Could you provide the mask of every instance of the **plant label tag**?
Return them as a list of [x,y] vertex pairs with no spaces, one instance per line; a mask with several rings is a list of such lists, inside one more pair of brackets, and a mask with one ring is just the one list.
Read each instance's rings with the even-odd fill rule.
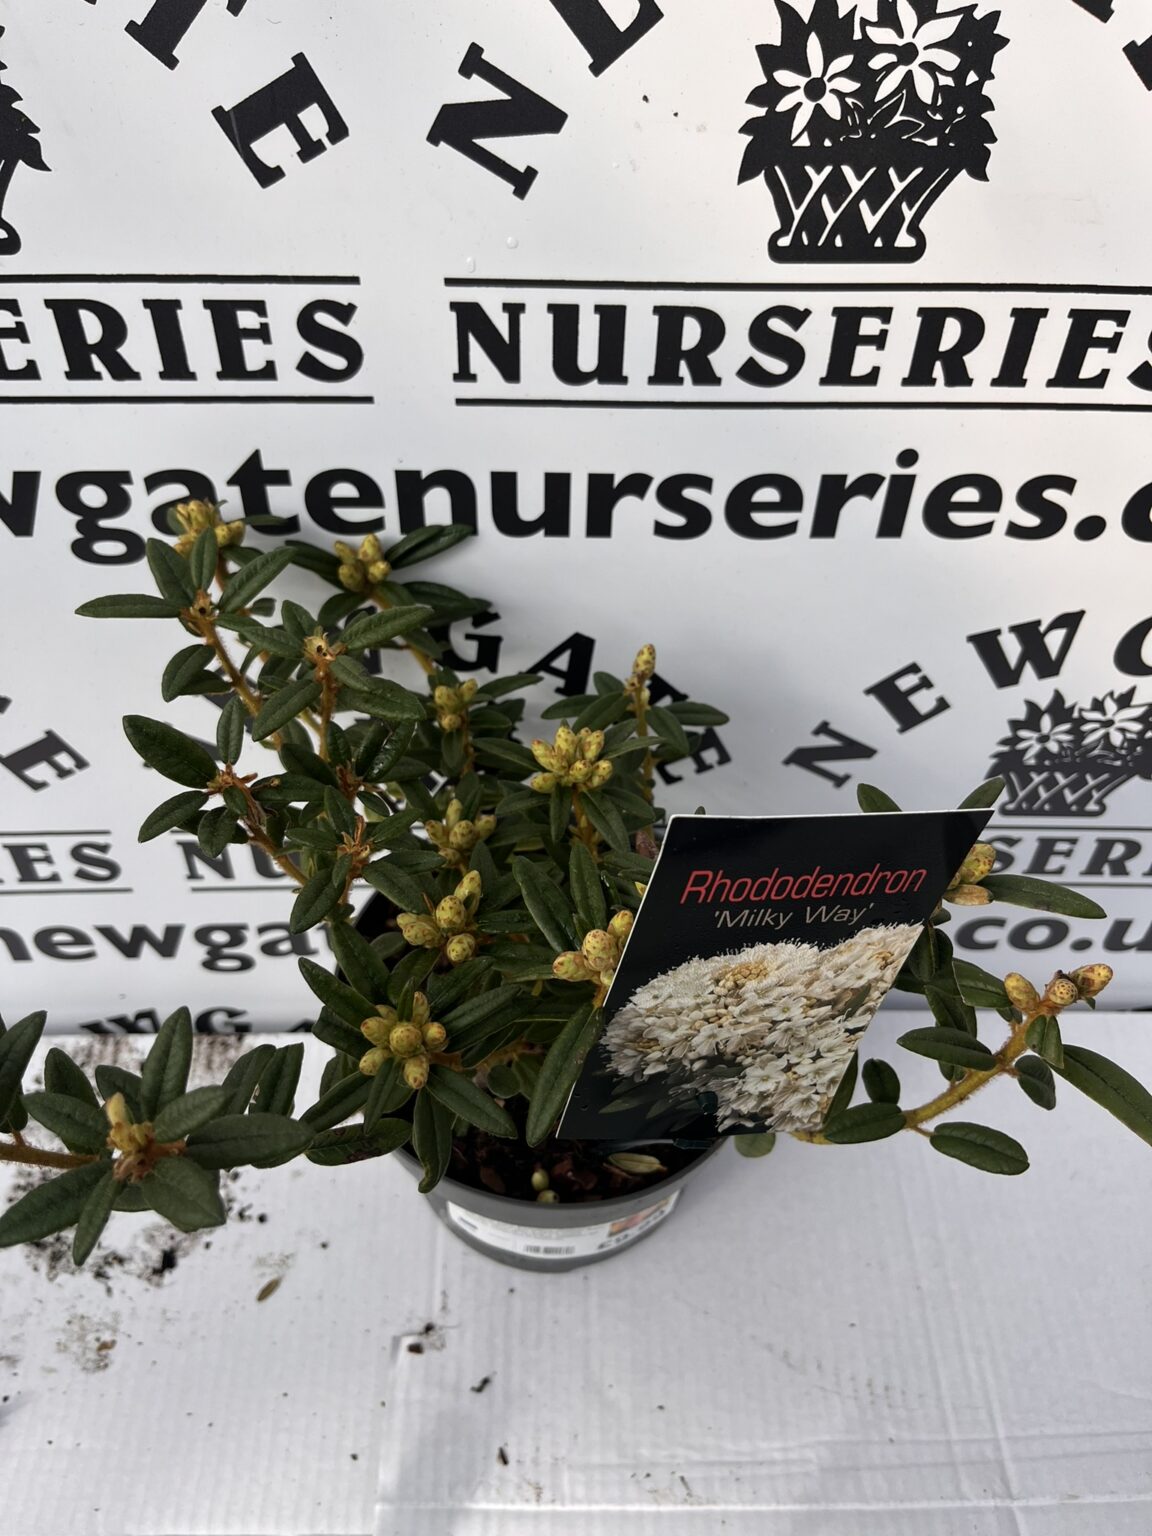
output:
[[943,932],[917,946],[927,921],[991,817],[987,810],[780,817],[674,816],[604,1006],[605,1029],[586,1061],[560,1125],[561,1137],[618,1141],[697,1140],[728,1134],[819,1130],[869,1022],[907,961],[922,984],[951,952]]

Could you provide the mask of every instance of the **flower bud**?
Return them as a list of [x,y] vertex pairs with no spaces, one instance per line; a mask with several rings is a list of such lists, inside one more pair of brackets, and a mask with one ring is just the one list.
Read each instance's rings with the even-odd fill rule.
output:
[[619,953],[616,941],[609,933],[603,930],[591,930],[585,935],[581,947],[581,952],[585,960],[593,970],[599,971],[607,967],[614,967],[617,962]]
[[459,704],[459,699],[455,690],[445,685],[438,685],[433,692],[433,701],[439,709],[446,710],[455,709]]
[[656,657],[655,647],[651,644],[646,644],[637,652],[633,666],[633,674],[640,682],[648,681],[653,675],[655,667]]
[[655,1156],[639,1153],[620,1152],[609,1156],[607,1160],[613,1166],[628,1174],[639,1176],[668,1172],[666,1168]]
[[604,760],[596,763],[593,767],[587,783],[589,788],[596,789],[601,787],[612,777],[614,769],[612,761]]
[[430,1005],[427,997],[423,992],[417,991],[413,996],[410,1021],[421,1027],[429,1022],[431,1015]]
[[1080,967],[1069,973],[1071,979],[1076,985],[1082,997],[1094,997],[1106,987],[1113,978],[1114,971],[1108,964],[1098,963]]
[[548,1173],[542,1169],[536,1169],[531,1176],[531,1183],[533,1190],[539,1193],[549,1188],[550,1181]]
[[476,694],[479,685],[475,679],[468,679],[460,686],[459,693],[460,702],[465,705],[469,704]]
[[362,1074],[374,1077],[390,1058],[390,1052],[384,1048],[378,1047],[364,1053],[359,1060],[359,1070]]
[[529,782],[529,787],[539,793],[551,793],[557,784],[557,775],[551,772],[536,774]]
[[429,1061],[426,1055],[422,1054],[417,1056],[413,1056],[404,1061],[402,1070],[405,1081],[409,1087],[416,1091],[423,1089],[426,1085],[429,1073]]
[[533,757],[542,768],[554,773],[560,765],[557,754],[551,744],[538,738],[532,741],[530,749]]
[[363,590],[364,584],[362,568],[357,564],[343,564],[339,567],[338,575],[341,585],[350,591],[355,593]]
[[391,571],[391,565],[385,560],[371,562],[367,567],[367,576],[373,584],[378,584],[386,580]]
[[340,541],[335,541],[333,547],[335,553],[343,564],[347,565],[356,563],[357,557],[353,549],[346,542]]
[[634,915],[629,909],[616,912],[608,924],[608,932],[622,945],[629,935],[634,924]]
[[493,814],[487,813],[478,817],[474,823],[477,840],[483,841],[489,838],[495,830],[497,825],[497,817]]
[[460,801],[454,798],[450,801],[445,814],[445,824],[448,829],[453,829],[460,821],[463,816],[464,807]]
[[457,933],[467,926],[469,914],[462,901],[457,896],[446,896],[438,903],[435,910],[435,921],[443,933]]
[[476,837],[474,825],[470,820],[461,820],[451,831],[448,835],[448,844],[452,849],[465,852],[469,851],[476,841]]
[[594,730],[590,728],[582,728],[578,735],[579,748],[582,758],[589,762],[593,761],[598,758],[604,746],[605,740],[605,733],[601,730]]
[[1019,973],[1009,973],[1004,980],[1005,992],[1013,1006],[1023,1012],[1028,1012],[1036,1008],[1040,1002],[1040,996],[1033,984]]
[[111,1127],[130,1124],[130,1118],[127,1110],[126,1101],[122,1093],[116,1092],[106,1102],[104,1106],[105,1114]]
[[591,979],[591,973],[582,953],[571,951],[557,955],[552,964],[553,975],[559,980],[572,983],[584,982]]
[[360,1026],[360,1031],[372,1045],[381,1048],[386,1046],[391,1029],[395,1027],[396,1020],[394,1012],[390,1022],[378,1016],[370,1017],[363,1020]]
[[482,877],[478,871],[472,870],[466,873],[456,886],[455,895],[460,901],[470,903],[477,901],[482,894],[483,888]]
[[577,759],[567,770],[567,778],[569,782],[579,786],[587,782],[591,775],[592,765],[583,759]]
[[978,843],[971,849],[961,866],[954,880],[954,884],[977,884],[993,871],[996,860],[996,849],[987,843]]
[[442,941],[442,936],[436,923],[426,917],[408,913],[400,913],[397,920],[400,930],[408,944],[414,947],[438,948]]
[[1063,1008],[1071,1005],[1078,1001],[1080,997],[1079,989],[1076,984],[1071,978],[1059,974],[1048,983],[1043,1000],[1054,1008]]
[[446,1044],[448,1037],[447,1031],[442,1024],[433,1022],[426,1025],[423,1030],[423,1042],[426,1048],[431,1051],[441,1051]]
[[363,538],[359,547],[358,560],[367,565],[382,559],[382,550],[377,534],[370,533]]
[[242,520],[235,520],[218,526],[215,531],[218,546],[223,547],[237,546],[243,543],[246,531],[246,526]]
[[445,952],[450,963],[454,966],[463,964],[474,957],[477,951],[477,942],[474,936],[469,933],[456,934],[448,943]]
[[964,906],[977,906],[990,904],[993,899],[989,891],[982,886],[969,884],[959,884],[950,888],[945,894],[945,900],[953,904]]
[[437,847],[442,849],[450,844],[450,835],[444,823],[434,820],[425,822],[425,830],[431,842]]
[[422,1037],[421,1030],[411,1023],[402,1023],[396,1025],[391,1031],[388,1038],[388,1046],[395,1055],[404,1058],[411,1057],[422,1049]]
[[561,725],[555,734],[554,747],[557,758],[562,766],[567,766],[575,761],[579,750],[577,737],[570,727],[566,725]]
[[458,713],[452,712],[443,714],[439,718],[438,723],[443,731],[450,734],[460,730],[463,724],[463,717]]

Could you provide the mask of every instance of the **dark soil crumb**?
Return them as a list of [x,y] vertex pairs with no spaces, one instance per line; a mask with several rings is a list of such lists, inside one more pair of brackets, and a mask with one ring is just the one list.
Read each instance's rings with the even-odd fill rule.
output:
[[473,1393],[479,1394],[485,1391],[492,1379],[491,1375],[485,1375],[479,1382],[471,1387],[470,1390]]
[[424,1345],[419,1342],[412,1342],[407,1345],[407,1352],[417,1355],[422,1355],[424,1352]]
[[509,1458],[505,1448],[501,1446],[498,1448],[497,1457],[498,1462],[502,1465],[505,1466],[509,1465]]

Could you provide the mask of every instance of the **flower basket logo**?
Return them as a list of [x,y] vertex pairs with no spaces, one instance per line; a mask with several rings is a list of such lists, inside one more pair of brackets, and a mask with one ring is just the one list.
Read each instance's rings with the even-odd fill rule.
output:
[[[3,216],[3,205],[16,169],[22,164],[44,171],[48,170],[37,136],[39,129],[16,104],[22,99],[12,87],[0,80],[0,255],[13,255],[19,251],[22,243],[19,233]],[[7,67],[0,61],[0,74]],[[5,28],[0,27],[0,37]]]
[[1134,687],[1118,693],[1108,692],[1086,706],[1067,703],[1059,691],[1044,706],[1028,701],[1022,718],[1010,721],[1011,733],[998,744],[1001,749],[991,764],[991,772],[1005,777],[1011,796],[998,807],[998,813],[1009,816],[1095,817],[1104,814],[1107,797],[1132,778],[1152,779],[1152,704],[1133,703]]
[[938,0],[879,0],[877,22],[865,21],[855,5],[841,17],[836,0],[816,0],[809,22],[782,0],[776,0],[782,28],[780,44],[757,47],[766,82],[750,93],[749,104],[765,109],[740,130],[749,136],[739,180],[763,177],[772,195],[780,227],[768,245],[772,259],[782,262],[916,262],[925,252],[921,221],[961,172],[986,181],[994,133],[988,120],[994,105],[986,93],[996,53],[1008,43],[996,30],[1000,12],[979,16],[975,5],[940,12]]

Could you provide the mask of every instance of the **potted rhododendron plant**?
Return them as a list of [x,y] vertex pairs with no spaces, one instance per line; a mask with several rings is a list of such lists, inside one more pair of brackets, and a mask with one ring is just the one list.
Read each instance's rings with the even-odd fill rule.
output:
[[[74,1228],[73,1258],[83,1264],[114,1213],[152,1211],[186,1232],[223,1223],[222,1172],[242,1166],[269,1168],[301,1156],[328,1168],[397,1153],[461,1237],[512,1262],[552,1268],[606,1256],[658,1223],[681,1185],[720,1143],[561,1141],[553,1131],[584,1060],[604,1031],[603,1006],[662,837],[661,770],[698,750],[700,732],[726,720],[717,708],[684,699],[662,684],[650,644],[619,675],[596,673],[594,692],[545,704],[546,734],[527,739],[523,724],[534,675],[463,679],[445,663],[447,626],[487,605],[418,571],[468,536],[466,527],[423,528],[384,548],[374,535],[330,553],[290,541],[259,552],[244,542],[248,528],[205,501],[170,508],[175,543],[152,539],[146,553],[156,592],[99,597],[79,610],[85,617],[165,621],[173,629],[159,686],[163,701],[201,697],[212,748],[161,719],[133,712],[123,722],[130,745],[175,791],[144,814],[140,839],[191,833],[209,858],[238,843],[260,848],[297,886],[289,922],[296,933],[324,925],[337,968],[299,962],[320,1006],[311,1034],[329,1053],[317,1094],[300,1102],[303,1043],[259,1044],[240,1055],[220,1082],[193,1082],[193,1030],[185,1009],[161,1026],[139,1071],[98,1065],[92,1077],[60,1046],[36,1055],[46,1016],[37,1013],[0,1029],[0,1161],[42,1169],[43,1178],[0,1214],[0,1247]],[[944,1082],[927,1102],[907,1106],[892,1063],[866,1060],[858,1103],[855,1051],[822,1083],[819,1122],[784,1120],[782,1127],[806,1142],[840,1146],[915,1131],[941,1153],[999,1175],[1024,1172],[1028,1157],[1017,1140],[968,1119],[967,1101],[1000,1079],[1050,1111],[1061,1080],[1152,1141],[1152,1098],[1120,1066],[1063,1039],[1067,1010],[1092,1006],[1112,972],[1096,962],[1050,979],[998,978],[954,956],[945,930],[949,906],[1004,901],[1085,917],[1104,915],[1081,894],[994,869],[994,849],[976,844],[893,980],[922,999],[926,1014],[899,1044],[939,1063]],[[270,590],[290,565],[311,575],[317,600],[273,599]],[[622,1014],[605,1039],[623,1055],[649,1037]],[[771,1131],[735,1139],[750,1156],[771,1149]],[[883,793],[861,789],[863,811],[896,811]],[[964,803],[987,808],[1003,786],[992,780]],[[689,1061],[678,1092],[692,1094]],[[414,687],[392,675],[409,665]],[[739,1129],[739,1102],[725,1124]],[[723,1011],[708,1026],[723,1036]]]

